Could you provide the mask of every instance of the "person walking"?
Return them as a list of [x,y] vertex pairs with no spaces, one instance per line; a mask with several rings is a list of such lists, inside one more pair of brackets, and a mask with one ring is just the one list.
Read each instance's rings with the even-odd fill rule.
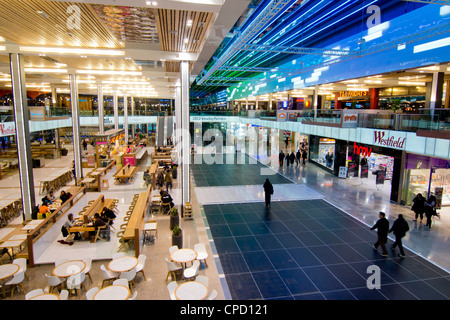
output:
[[294,152],[292,151],[289,158],[290,160],[291,165],[292,167],[294,166],[295,156]]
[[413,200],[414,203],[411,209],[414,213],[415,211],[415,219],[412,221],[417,221],[417,220],[420,215],[420,223],[422,223],[424,211],[425,211],[425,203],[426,199],[423,197],[421,193],[418,193],[414,199]]
[[266,208],[270,208],[271,198],[271,196],[274,192],[273,186],[269,180],[268,178],[267,178],[263,186],[265,194],[265,200]]
[[296,153],[296,165],[299,166],[300,166],[301,157],[301,153],[299,148]]
[[302,161],[303,165],[306,165],[306,161],[307,155],[306,149],[303,149],[302,152]]
[[380,245],[382,249],[382,251],[381,255],[385,257],[388,256],[388,251],[387,253],[386,246],[389,229],[389,222],[385,217],[385,213],[383,212],[379,212],[379,219],[376,223],[370,230],[374,230],[377,229],[377,233],[378,237],[377,241],[373,246],[376,251]]
[[426,227],[428,227],[428,229],[431,229],[432,220],[432,216],[436,214],[435,211],[436,201],[436,197],[432,194],[431,194],[426,202],[425,201],[424,207],[425,215],[427,219],[426,222]]
[[283,167],[283,164],[285,156],[282,150],[279,154],[279,163],[280,167]]
[[169,187],[171,191],[172,189],[172,184],[173,180],[171,170],[168,170],[165,176],[166,190],[169,191]]
[[398,245],[400,253],[398,257],[405,257],[405,255],[401,239],[404,237],[409,230],[409,226],[407,222],[404,218],[402,214],[399,214],[397,220],[395,220],[392,227],[389,231],[389,233],[393,232],[395,236],[395,241],[392,247],[393,251]]

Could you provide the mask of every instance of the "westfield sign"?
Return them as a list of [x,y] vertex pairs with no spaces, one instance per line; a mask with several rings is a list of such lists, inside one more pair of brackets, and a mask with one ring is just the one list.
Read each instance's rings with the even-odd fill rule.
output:
[[393,135],[386,137],[385,138],[386,132],[382,131],[374,131],[374,136],[375,134],[374,140],[374,144],[382,146],[404,149],[405,145],[406,137],[397,137]]

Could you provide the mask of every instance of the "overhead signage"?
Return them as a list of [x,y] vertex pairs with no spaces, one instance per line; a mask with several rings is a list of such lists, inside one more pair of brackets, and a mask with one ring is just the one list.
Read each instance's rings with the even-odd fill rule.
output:
[[370,157],[372,150],[372,148],[371,148],[360,146],[357,145],[355,141],[354,143],[353,154],[358,154],[359,156],[363,156]]
[[356,128],[358,124],[358,113],[354,112],[353,112],[350,110],[342,110],[341,127],[344,128]]

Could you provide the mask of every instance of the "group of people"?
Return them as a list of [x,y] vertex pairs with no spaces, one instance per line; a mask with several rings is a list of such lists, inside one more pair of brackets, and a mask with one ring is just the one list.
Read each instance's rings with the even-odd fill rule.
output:
[[[164,187],[165,186],[167,191],[172,190],[173,184],[173,180],[176,176],[176,165],[172,164],[171,166],[166,165],[164,166],[164,170],[160,170],[156,178],[156,185],[160,188]],[[144,179],[146,182],[150,180],[150,175],[147,170],[144,174]]]
[[[115,213],[110,208],[104,207],[101,213],[95,213],[93,219],[92,223],[90,226],[95,228],[95,231],[89,231],[89,236],[92,243],[96,233],[99,227],[107,226],[105,229],[105,236],[107,241],[109,241],[110,237],[109,229],[112,224],[113,226],[113,221],[116,217]],[[65,238],[70,234],[69,229],[76,225],[74,218],[72,213],[68,213],[68,218],[65,222],[61,229],[62,234]],[[78,240],[82,238],[79,232],[73,233],[74,237],[68,240],[72,241],[73,240]]]
[[381,256],[388,256],[386,245],[389,233],[393,232],[395,237],[395,241],[391,248],[395,250],[398,245],[400,251],[399,256],[401,257],[405,257],[404,249],[402,243],[402,239],[406,234],[409,230],[409,226],[402,214],[399,214],[397,220],[395,220],[391,228],[389,230],[389,221],[387,220],[384,212],[379,212],[379,219],[371,229],[369,230],[373,230],[377,229],[377,236],[378,234],[377,242],[372,246],[377,250],[379,246],[382,248]]
[[290,164],[293,167],[295,162],[298,167],[302,161],[302,165],[306,165],[307,153],[306,149],[298,149],[296,153],[294,154],[293,150],[289,155],[289,152],[286,156],[282,150],[279,154],[279,163],[280,167],[283,167],[284,161],[285,159],[288,168]]
[[438,216],[436,209],[436,205],[437,199],[432,193],[427,200],[424,198],[421,193],[418,193],[416,197],[413,200],[413,205],[411,209],[415,214],[415,219],[412,221],[417,221],[418,217],[420,217],[420,223],[422,223],[423,217],[425,213],[426,219],[426,224],[425,226],[429,229],[431,229],[432,219],[433,216]]

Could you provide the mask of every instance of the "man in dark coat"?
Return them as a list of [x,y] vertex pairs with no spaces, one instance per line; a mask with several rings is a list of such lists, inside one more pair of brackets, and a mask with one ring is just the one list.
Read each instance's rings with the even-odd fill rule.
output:
[[283,165],[284,160],[285,156],[282,150],[279,154],[279,164],[281,168]]
[[385,217],[385,213],[383,212],[379,212],[379,219],[376,223],[370,230],[373,230],[377,229],[378,240],[377,241],[373,246],[377,251],[378,246],[381,246],[382,250],[382,256],[388,256],[388,253],[386,249],[386,246],[389,229],[389,222]]
[[401,239],[404,237],[409,230],[409,226],[402,214],[398,214],[398,219],[394,221],[393,225],[389,231],[389,233],[393,232],[395,236],[395,241],[392,247],[393,251],[398,245],[400,252],[399,257],[405,257],[404,249],[403,248]]
[[274,191],[273,188],[273,186],[267,178],[263,186],[265,194],[265,198],[266,208],[270,208],[271,196],[272,195]]

